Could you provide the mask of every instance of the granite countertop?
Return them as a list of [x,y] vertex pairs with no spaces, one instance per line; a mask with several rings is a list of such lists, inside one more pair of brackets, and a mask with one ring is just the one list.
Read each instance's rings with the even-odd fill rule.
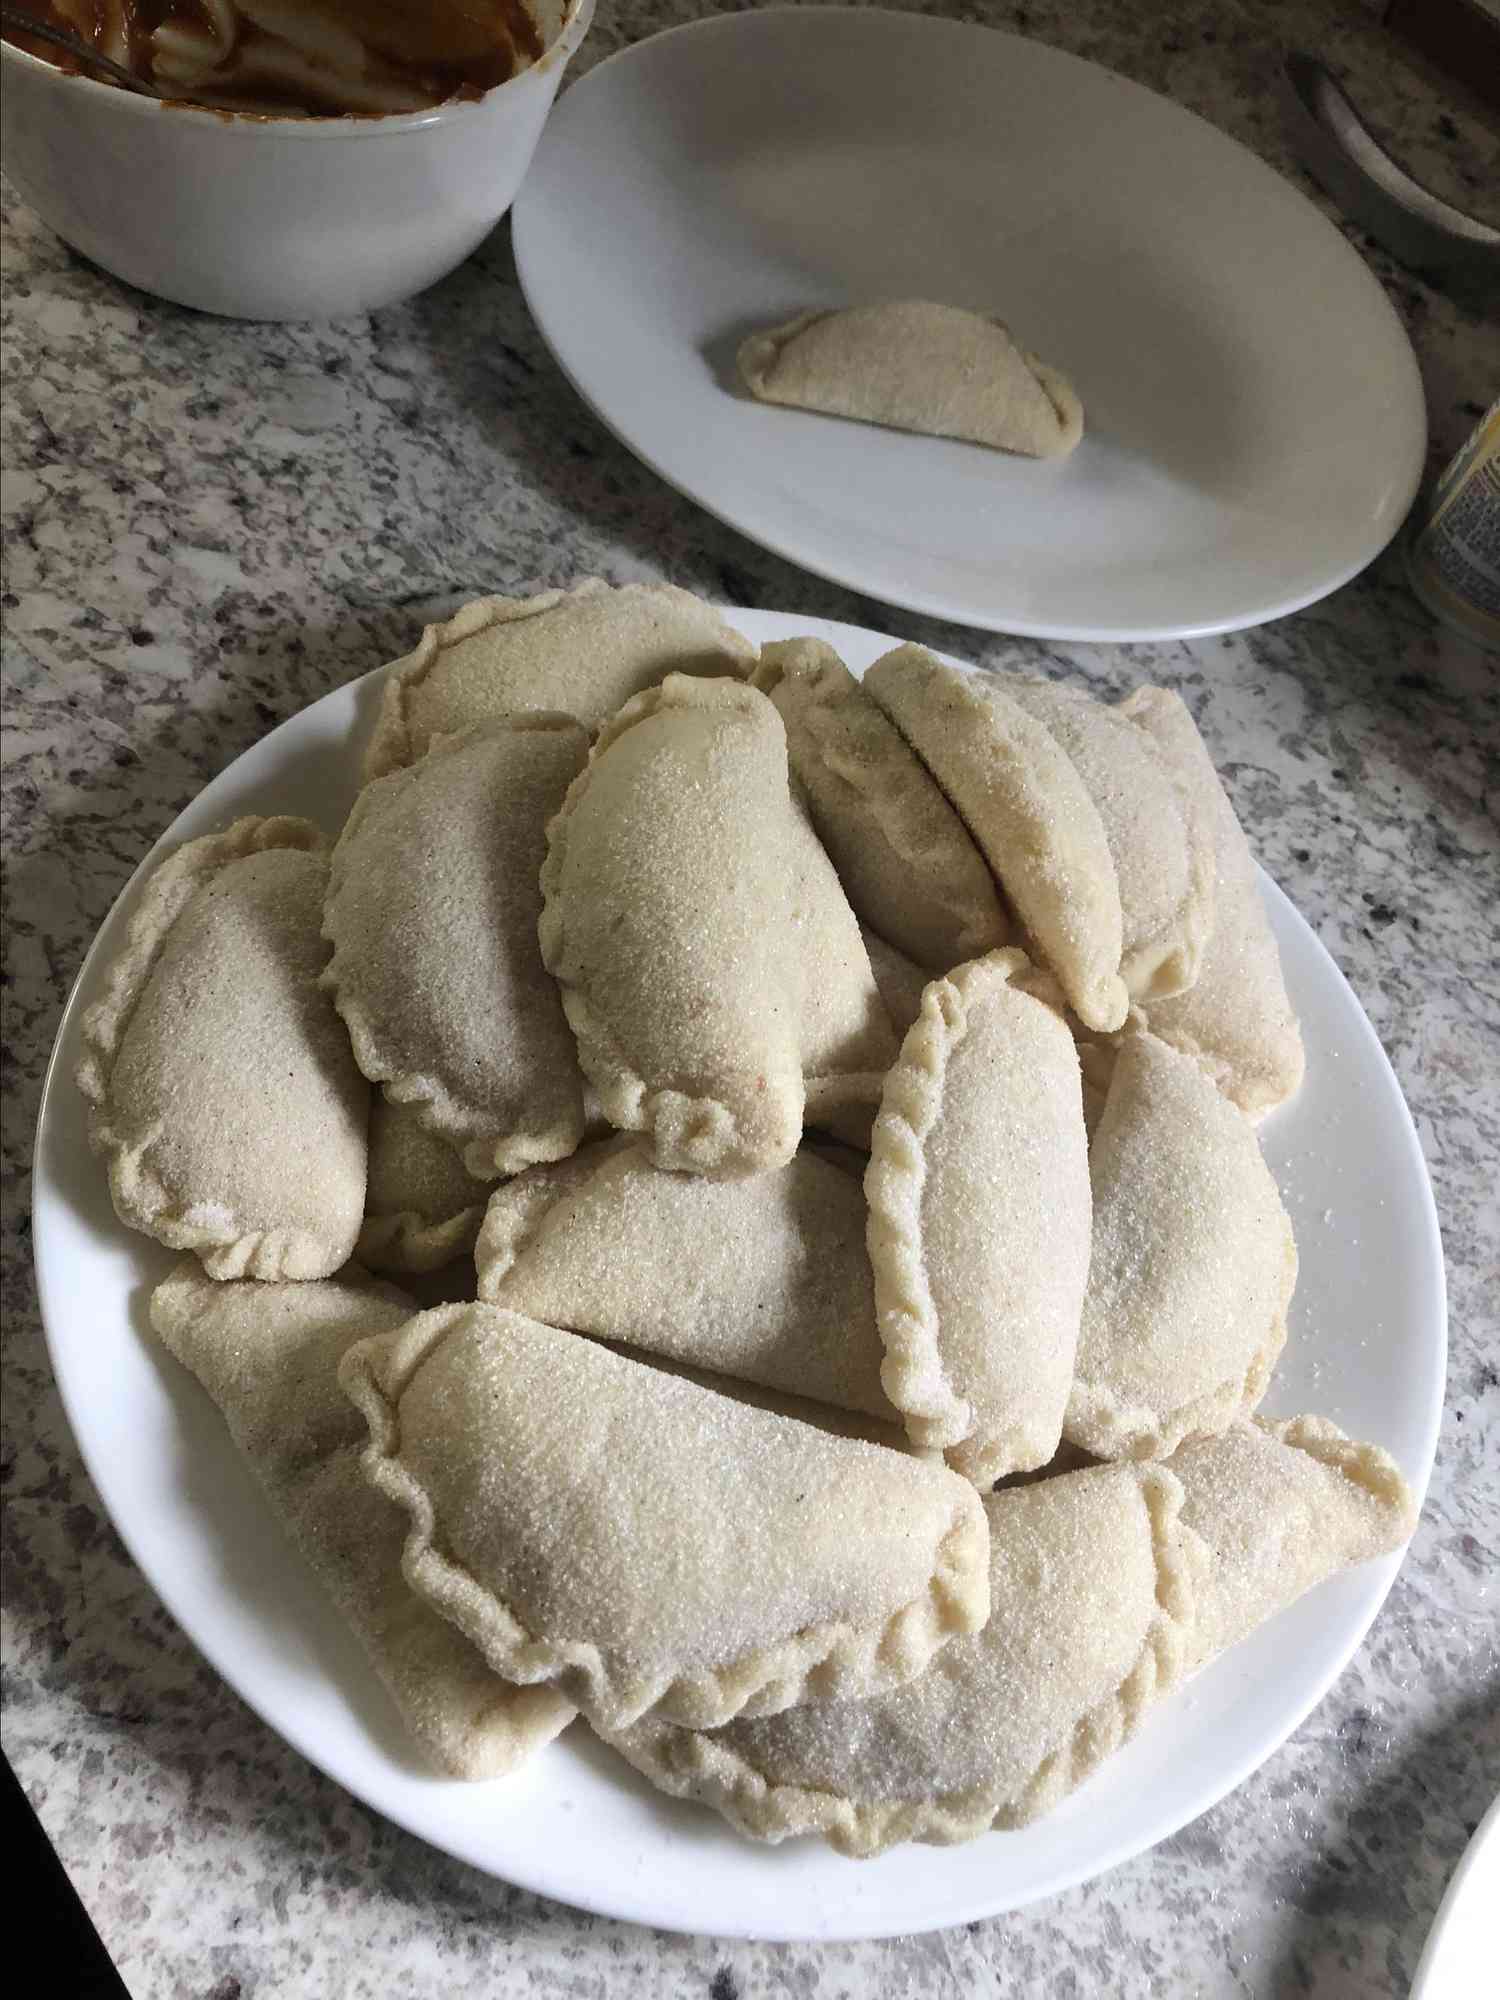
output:
[[[367,320],[288,328],[214,322],[129,291],[72,255],[6,190],[5,811],[10,927],[5,994],[5,1748],[133,1995],[224,2000],[486,1995],[859,1996],[1017,1994],[1404,1996],[1446,1878],[1500,1778],[1500,1663],[1493,1589],[1500,1525],[1496,1207],[1499,1166],[1500,667],[1438,631],[1406,590],[1399,553],[1306,613],[1233,637],[1126,648],[1051,647],[1048,656],[1110,691],[1147,678],[1189,691],[1261,856],[1346,971],[1390,1054],[1416,1118],[1442,1211],[1452,1319],[1449,1389],[1437,1467],[1419,1532],[1394,1591],[1353,1664],[1290,1742],[1223,1803],[1150,1854],[1017,1916],[915,1939],[814,1949],[677,1937],[592,1918],[489,1880],[399,1831],[336,1788],[269,1731],[200,1659],[125,1555],[80,1464],[50,1376],[31,1290],[27,1186],[32,1119],[59,1012],[90,939],[139,857],[201,784],[273,725],[331,687],[406,649],[421,624],[478,590],[526,591],[583,576],[667,577],[711,597],[857,621],[995,664],[1026,657],[1030,646],[905,615],[807,575],[714,522],[628,457],[560,379],[526,315],[505,227],[436,291]],[[1270,91],[1277,47],[1294,40],[1330,55],[1417,172],[1471,207],[1500,188],[1496,127],[1458,87],[1391,44],[1356,0],[1175,0],[1123,10],[1107,0],[985,0],[947,8],[1099,59],[1195,108],[1293,175]],[[1494,332],[1356,236],[1409,327],[1427,384],[1435,469],[1496,393]],[[584,61],[699,11],[685,0],[603,4]]]

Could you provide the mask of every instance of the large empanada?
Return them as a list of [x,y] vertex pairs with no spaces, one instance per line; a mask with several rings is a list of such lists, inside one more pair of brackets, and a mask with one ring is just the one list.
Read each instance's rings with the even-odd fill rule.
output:
[[369,1170],[365,1214],[356,1251],[359,1260],[374,1270],[416,1273],[436,1270],[473,1249],[492,1183],[471,1176],[456,1149],[424,1128],[415,1106],[393,1103],[377,1090],[371,1105]]
[[129,924],[125,949],[110,970],[103,995],[84,1015],[77,1081],[89,1105],[90,1145],[107,1159],[112,1199],[121,1220],[175,1249],[194,1249],[214,1278],[311,1279],[340,1268],[354,1248],[364,1204],[369,1093],[342,1025],[318,982],[328,956],[319,926],[329,869],[324,835],[306,820],[247,817],[214,835],[187,842],[154,872]]
[[802,1701],[865,1697],[913,1679],[947,1640],[981,1627],[988,1612],[988,1537],[977,1494],[943,1468],[764,1412],[514,1313],[475,1303],[438,1309],[347,1354],[341,1378],[371,1427],[366,1474],[411,1516],[404,1572],[420,1594],[478,1645],[496,1671],[517,1682],[550,1681],[607,1727],[622,1728],[650,1711],[702,1727]]
[[894,1044],[856,924],[813,832],[790,799],[783,725],[767,697],[740,682],[674,676],[634,699],[600,732],[588,762],[549,829],[540,936],[545,962],[559,983],[582,1063],[613,1126],[650,1133],[657,1165],[731,1178],[784,1165],[796,1148],[808,1098],[831,1101],[874,1090]]
[[1092,1252],[1065,1435],[1096,1457],[1162,1458],[1186,1437],[1217,1432],[1259,1402],[1285,1340],[1287,1312],[1296,1278],[1297,1256],[1291,1226],[1251,1126],[1191,1059],[1145,1032],[1124,1035],[1090,1153],[1093,1212]]
[[605,1737],[660,1789],[711,1806],[747,1835],[768,1842],[815,1832],[848,1856],[868,1857],[907,1839],[943,1844],[972,1839],[993,1826],[1018,1827],[1050,1809],[1132,1735],[1146,1706],[1177,1683],[1184,1668],[1200,1554],[1178,1524],[1183,1488],[1161,1467],[1111,1466],[1076,1472],[989,1495],[991,1616],[983,1632],[945,1647],[919,1681],[877,1700],[804,1707],[702,1733],[653,1718]]
[[1066,378],[1017,343],[1003,322],[961,309],[924,301],[906,301],[808,313],[745,340],[739,351],[739,370],[746,385],[757,399],[883,425],[908,432],[961,439],[1033,457],[1061,457],[1074,450],[1083,433],[1083,409]]
[[832,1405],[899,1421],[880,1385],[881,1354],[865,1235],[866,1211],[861,1181],[811,1152],[799,1151],[785,1168],[746,1179],[720,1182],[654,1168],[643,1144],[577,1154],[569,1166],[592,1158],[593,1172],[564,1179],[559,1168],[538,1168],[532,1174],[562,1184],[556,1199],[542,1207],[524,1175],[495,1190],[476,1250],[480,1298],[548,1323]]
[[488,1178],[573,1151],[584,1132],[583,1080],[558,994],[542,963],[537,934],[546,825],[587,756],[586,732],[563,717],[534,714],[488,723],[439,741],[419,763],[365,786],[335,847],[323,930],[335,948],[323,980],[349,1028],[360,1068],[396,1102],[414,1106],[424,1128],[460,1149],[471,1173]]
[[1115,868],[1123,920],[1120,975],[1134,1001],[1180,993],[1195,983],[1213,922],[1215,876],[1213,815],[1201,793],[1181,783],[1169,758],[1148,735],[1119,712],[1081,691],[1039,679],[1006,678],[1005,692],[1047,729],[1075,767],[1100,815]]
[[379,719],[364,762],[368,780],[420,759],[435,737],[506,715],[535,711],[564,712],[592,731],[633,695],[672,671],[716,676],[749,672],[756,651],[707,604],[688,592],[663,584],[610,585],[588,578],[568,591],[547,591],[528,598],[489,597],[470,602],[448,621],[425,628],[416,650],[392,666],[384,688]]
[[1090,1191],[1078,1058],[1062,1017],[1021,985],[1034,974],[1024,953],[1008,948],[962,967],[932,984],[885,1085],[866,1182],[877,1317],[886,1354],[881,1380],[917,1445],[943,1448],[950,1464],[979,1484],[1047,1463],[1057,1448],[1070,1386],[1090,1254]]
[[1298,1024],[1285,988],[1278,951],[1261,896],[1256,865],[1240,824],[1191,716],[1180,697],[1168,690],[1149,687],[1137,690],[1121,704],[1121,712],[1150,735],[1173,762],[1184,789],[1214,816],[1216,873],[1214,927],[1205,947],[1196,985],[1177,997],[1146,1002],[1146,1017],[1153,1033],[1198,1060],[1223,1093],[1257,1121],[1295,1093],[1303,1079],[1304,1055]]
[[862,685],[900,730],[951,800],[988,862],[1037,959],[1053,972],[1081,1021],[1089,1028],[1109,1032],[1122,1026],[1130,1000],[1120,973],[1124,921],[1118,881],[1103,820],[1075,766],[1045,726],[1014,701],[999,678],[949,665],[917,646],[906,645],[882,657],[868,672]]
[[359,1463],[367,1428],[338,1386],[338,1362],[352,1343],[402,1326],[415,1310],[393,1287],[370,1281],[352,1267],[335,1280],[298,1284],[214,1284],[189,1262],[178,1267],[151,1295],[151,1323],[166,1347],[197,1376],[213,1399],[287,1529],[361,1641],[427,1759],[450,1776],[479,1780],[507,1772],[566,1725],[575,1710],[551,1688],[510,1686],[492,1673],[470,1642],[414,1595],[400,1568],[407,1517],[365,1480]]
[[861,921],[919,963],[939,972],[1006,942],[1009,930],[990,871],[956,812],[913,750],[827,644],[815,639],[797,639],[764,647],[752,682],[769,695],[785,723],[790,767],[805,792],[817,832],[834,864],[849,901]]
[[1167,1463],[1184,1488],[1183,1523],[1203,1540],[1210,1557],[1204,1584],[1199,1588],[1190,1645],[1190,1665],[1198,1666],[1234,1644],[1339,1569],[1391,1552],[1409,1538],[1416,1525],[1417,1503],[1395,1462],[1378,1446],[1353,1441],[1328,1420],[1306,1415],[1282,1421],[1238,1421],[1221,1435],[1182,1444]]

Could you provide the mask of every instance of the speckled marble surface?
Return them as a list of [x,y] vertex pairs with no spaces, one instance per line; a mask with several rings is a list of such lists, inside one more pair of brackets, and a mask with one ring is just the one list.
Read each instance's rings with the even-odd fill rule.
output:
[[[1447,1875],[1500,1778],[1497,1180],[1500,1176],[1500,667],[1438,632],[1407,592],[1397,554],[1306,614],[1227,640],[1052,654],[1107,690],[1150,677],[1189,691],[1265,862],[1319,931],[1372,1015],[1416,1115],[1442,1212],[1453,1320],[1449,1394],[1437,1468],[1420,1530],[1395,1591],[1357,1659],[1303,1729],[1237,1793],[1154,1853],[1020,1915],[929,1937],[829,1948],[755,1946],[656,1934],[538,1901],[428,1850],[347,1797],[271,1734],[196,1656],[123,1552],[78,1461],[45,1360],[30,1282],[27,1186],[32,1120],[57,1017],[89,939],[142,852],[208,776],[317,694],[405,648],[421,622],[477,589],[526,590],[581,575],[665,576],[715,597],[854,620],[998,664],[1029,648],[900,614],[807,576],[719,526],[635,464],[580,405],[550,364],[519,297],[505,228],[434,293],[368,321],[285,329],[214,323],[130,292],[73,257],[7,192],[5,211],[5,815],[9,922],[5,995],[5,1747],[133,1994],[155,2000],[341,2000],[398,1994],[766,1996],[1121,1995],[1404,1995]],[[1459,89],[1389,43],[1354,0],[1225,0],[1121,9],[1100,0],[947,7],[1098,58],[1196,108],[1294,175],[1269,91],[1276,45],[1293,39],[1329,53],[1418,172],[1471,207],[1500,198],[1496,127]],[[1362,243],[1412,331],[1428,391],[1435,465],[1497,389],[1497,347],[1475,318]],[[685,0],[605,0],[584,60],[696,12]]]

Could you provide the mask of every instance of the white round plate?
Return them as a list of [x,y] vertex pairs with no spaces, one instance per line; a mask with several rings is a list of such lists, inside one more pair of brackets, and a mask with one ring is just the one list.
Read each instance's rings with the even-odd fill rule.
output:
[[[636,455],[709,511],[796,564],[887,602],[982,628],[1071,640],[1143,640],[1230,630],[1282,615],[1322,596],[1365,566],[1395,533],[1415,492],[1425,453],[1425,402],[1411,345],[1378,282],[1345,240],[1289,182],[1208,123],[1116,74],[1038,43],[968,24],[863,9],[761,10],[712,18],[638,43],[590,72],[557,105],[513,211],[520,278],[536,323],[574,387]],[[735,386],[734,353],[743,335],[807,309],[923,297],[1000,316],[1076,384],[1088,416],[1085,443],[1060,465],[754,403]]]
[[[172,1615],[228,1682],[309,1760],[392,1820],[493,1875],[590,1910],[684,1931],[774,1939],[831,1939],[915,1932],[1000,1913],[1092,1876],[1161,1839],[1220,1799],[1274,1750],[1317,1702],[1357,1646],[1393,1579],[1400,1558],[1374,1562],[1324,1585],[1150,1716],[1141,1735],[1056,1813],[1023,1833],[993,1833],[964,1848],[909,1847],[857,1864],[807,1840],[765,1849],[740,1839],[712,1814],[661,1798],[577,1725],[512,1779],[471,1786],[424,1776],[405,1753],[397,1720],[357,1645],[296,1561],[206,1396],[149,1335],[146,1301],[173,1256],[116,1222],[73,1081],[80,1011],[98,993],[145,874],[167,848],[245,813],[300,812],[336,830],[357,790],[357,749],[379,698],[379,672],[328,695],[246,752],[178,817],[104,923],[64,1016],[48,1080],[37,1138],[34,1225],[41,1303],[54,1370],[85,1463],[124,1542]],[[1353,994],[1304,921],[1266,884],[1289,985],[1307,1040],[1308,1081],[1298,1101],[1267,1125],[1265,1145],[1298,1227],[1302,1264],[1290,1342],[1268,1406],[1283,1413],[1312,1409],[1389,1448],[1419,1490],[1431,1466],[1446,1358],[1444,1292],[1436,1219],[1419,1146],[1393,1074]],[[812,620],[738,611],[726,614],[755,642],[807,633],[825,636],[859,672],[893,642],[870,631]]]
[[1454,1873],[1434,1921],[1412,1985],[1409,2000],[1471,2000],[1494,1987],[1495,1975],[1494,1924],[1500,1901],[1500,1800],[1498,1796],[1476,1829]]

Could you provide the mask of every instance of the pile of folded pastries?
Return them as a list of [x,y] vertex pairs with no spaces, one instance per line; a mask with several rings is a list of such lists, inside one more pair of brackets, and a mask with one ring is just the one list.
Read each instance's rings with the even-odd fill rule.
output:
[[201,1381],[436,1767],[470,1779],[504,1774],[582,1713],[598,1734],[664,1791],[701,1800],[757,1839],[816,1832],[850,1855],[1023,1823],[1072,1789],[1185,1676],[1336,1568],[1393,1548],[1411,1531],[1412,1499],[1390,1458],[1313,1416],[1271,1423],[1253,1415],[1284,1341],[1296,1248],[1253,1124],[1298,1087],[1303,1053],[1243,835],[1183,702],[1151,687],[1112,708],[1066,685],[961,670],[907,645],[856,679],[814,639],[753,648],[685,592],[587,583],[568,593],[472,603],[391,670],[361,793],[334,845],[304,820],[250,818],[180,848],[151,878],[85,1033],[79,1077],[120,1218],[186,1255],[152,1296],[155,1331]]

